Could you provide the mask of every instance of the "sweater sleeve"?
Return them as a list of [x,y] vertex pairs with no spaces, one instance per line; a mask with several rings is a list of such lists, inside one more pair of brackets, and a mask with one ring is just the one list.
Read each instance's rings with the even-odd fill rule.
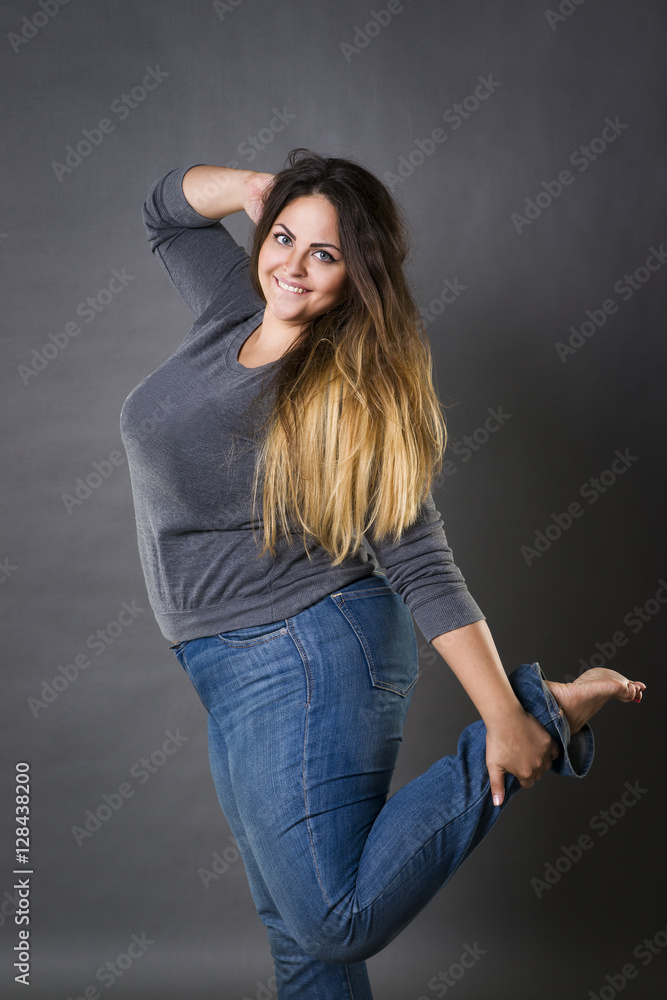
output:
[[149,244],[182,298],[198,318],[214,301],[220,310],[234,312],[236,318],[253,315],[264,304],[254,291],[250,279],[248,254],[234,239],[221,222],[201,216],[186,200],[182,187],[183,178],[191,166],[171,170],[153,184],[144,203],[142,213]]
[[462,574],[453,561],[453,553],[447,542],[442,519],[429,492],[417,520],[403,534],[398,543],[394,544],[391,538],[380,541],[374,538],[373,528],[366,536],[393,589],[399,593],[409,608],[425,638],[430,642],[436,636],[486,618],[469,592]]

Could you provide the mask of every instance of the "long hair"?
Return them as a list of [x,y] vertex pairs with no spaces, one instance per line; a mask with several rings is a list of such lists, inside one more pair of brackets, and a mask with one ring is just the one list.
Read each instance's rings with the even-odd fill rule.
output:
[[409,249],[408,230],[399,208],[386,187],[374,175],[350,159],[327,158],[300,147],[289,152],[285,169],[276,174],[255,230],[250,253],[250,272],[254,288],[265,302],[258,271],[258,255],[280,212],[293,200],[304,195],[323,194],[337,212],[341,249],[347,270],[349,294],[344,301],[306,324],[293,344],[268,373],[273,400],[257,450],[252,496],[254,512],[262,475],[264,542],[260,556],[268,549],[274,557],[279,532],[292,544],[292,529],[300,530],[308,556],[308,538],[327,550],[334,566],[358,551],[371,525],[379,540],[391,536],[395,543],[416,519],[434,476],[440,472],[447,435],[440,402],[432,381],[432,358],[425,329],[403,268]]

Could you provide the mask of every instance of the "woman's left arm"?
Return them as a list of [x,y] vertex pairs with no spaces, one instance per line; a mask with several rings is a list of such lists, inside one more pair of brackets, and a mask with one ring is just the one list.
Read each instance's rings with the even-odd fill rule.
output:
[[455,562],[444,531],[443,521],[429,491],[418,519],[404,534],[398,544],[376,539],[374,531],[369,532],[368,539],[393,589],[399,593],[410,609],[423,635],[437,650],[452,669],[478,710],[487,728],[487,765],[491,782],[491,791],[498,804],[504,800],[504,772],[512,773],[524,788],[529,788],[551,765],[557,746],[545,728],[523,709],[512,689],[482,612],[467,588],[464,577]]
[[430,641],[455,674],[478,710],[487,730],[486,758],[494,804],[499,806],[504,799],[504,773],[509,772],[515,776],[523,788],[530,788],[551,765],[558,750],[556,742],[539,722],[523,709],[511,687],[486,621],[480,620],[434,637]]

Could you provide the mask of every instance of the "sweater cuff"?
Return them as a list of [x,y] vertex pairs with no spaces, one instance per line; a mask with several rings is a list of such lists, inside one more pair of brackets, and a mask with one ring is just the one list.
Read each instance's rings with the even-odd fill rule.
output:
[[427,641],[431,642],[434,637],[447,632],[481,620],[487,620],[468,590],[464,587],[418,604],[410,609],[419,628]]
[[163,218],[176,225],[189,228],[208,227],[216,224],[220,221],[201,216],[188,202],[183,192],[182,184],[184,176],[193,166],[205,165],[197,163],[183,167],[177,168],[169,172],[157,183],[161,185],[161,189],[159,193]]

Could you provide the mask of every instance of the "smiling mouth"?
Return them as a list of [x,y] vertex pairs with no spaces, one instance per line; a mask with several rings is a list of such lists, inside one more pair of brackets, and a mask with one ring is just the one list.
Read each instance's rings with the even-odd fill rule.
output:
[[301,286],[292,285],[286,282],[282,281],[274,275],[274,277],[279,287],[284,290],[297,294],[307,294],[310,290],[305,288]]

